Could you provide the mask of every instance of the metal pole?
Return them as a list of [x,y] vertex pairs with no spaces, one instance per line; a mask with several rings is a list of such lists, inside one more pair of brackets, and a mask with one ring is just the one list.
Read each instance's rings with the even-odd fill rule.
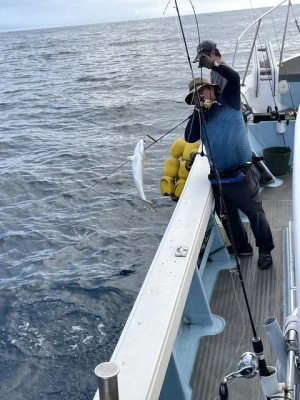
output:
[[[291,399],[295,398],[294,394],[295,386],[294,388],[295,380],[294,381],[295,373],[295,353],[293,349],[290,349],[288,352],[287,370],[286,383],[286,389],[287,393],[291,396],[287,398]],[[293,329],[291,329],[288,333],[288,343],[296,348],[297,344],[297,332]]]
[[117,376],[119,372],[119,367],[116,363],[110,362],[105,362],[97,365],[94,371],[97,377],[98,377],[99,397],[100,400],[119,400],[118,383]]

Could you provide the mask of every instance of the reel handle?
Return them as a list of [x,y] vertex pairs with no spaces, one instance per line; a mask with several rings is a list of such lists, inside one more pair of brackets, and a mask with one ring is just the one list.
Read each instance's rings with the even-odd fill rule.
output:
[[228,400],[228,397],[229,395],[227,383],[224,381],[223,380],[220,384],[219,390],[219,394],[220,400]]

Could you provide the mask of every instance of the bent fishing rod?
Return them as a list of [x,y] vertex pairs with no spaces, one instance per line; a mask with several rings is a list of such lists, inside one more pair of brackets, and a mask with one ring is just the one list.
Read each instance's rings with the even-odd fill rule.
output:
[[[217,181],[217,185],[220,198],[220,208],[222,211],[224,221],[225,220],[229,238],[231,242],[236,264],[236,268],[241,286],[253,335],[252,343],[253,349],[258,359],[258,367],[261,376],[269,376],[270,374],[264,356],[264,348],[261,340],[257,335],[255,326],[245,286],[236,247],[234,243],[233,234],[231,228],[222,188],[222,183],[214,159],[210,141],[207,132],[203,111],[203,107],[200,107],[199,115],[200,121],[200,139],[201,137],[201,127],[203,122],[204,132],[206,135],[208,145],[208,149],[211,155],[211,168],[215,173]],[[177,0],[174,0],[177,13],[180,24],[183,40],[185,44],[185,48],[187,55],[187,57],[192,74],[192,78],[194,81],[194,74],[190,60],[189,52],[186,43],[185,33],[184,32]],[[226,396],[227,387],[225,381],[224,388],[224,392]],[[200,105],[204,103],[203,98],[199,98]],[[196,90],[196,95],[200,96]],[[202,155],[203,152],[198,153]],[[199,36],[199,42],[200,40],[200,34]],[[201,73],[202,75],[202,68]]]
[[[145,147],[145,150],[152,146],[155,142],[156,143],[161,140],[167,135],[177,128],[178,127],[187,121],[189,117],[179,123],[174,127],[157,139],[155,139],[149,135],[147,135],[152,141],[149,145]],[[109,177],[129,162],[131,160],[126,160],[125,162],[120,165],[108,174],[106,175],[93,185],[93,186],[90,187],[93,188],[98,184]],[[200,43],[200,34],[198,22],[195,11],[194,6],[191,0],[190,1],[190,3],[192,8],[196,23],[198,35],[199,45]],[[192,75],[193,75],[193,70],[185,38],[185,35],[183,34],[183,37],[187,55],[188,55],[188,60],[190,67]],[[176,9],[177,9],[178,16],[180,23],[182,33],[183,32],[183,28],[178,8],[177,1],[175,0]],[[165,11],[169,5],[171,1],[172,0],[169,0],[165,8]],[[194,80],[194,75],[193,78]]]

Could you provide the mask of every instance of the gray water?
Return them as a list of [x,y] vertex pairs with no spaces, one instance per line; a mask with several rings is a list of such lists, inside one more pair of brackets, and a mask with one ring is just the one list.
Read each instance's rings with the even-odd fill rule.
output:
[[[177,18],[162,18],[150,20],[4,33],[0,33],[0,75],[1,83],[0,106],[0,292],[0,398],[19,400],[73,399],[80,400],[93,398],[97,383],[93,370],[98,363],[109,360],[125,322],[176,204],[160,194],[159,182],[169,147],[175,138],[183,136],[185,123],[156,143],[146,140],[148,162],[145,166],[144,186],[146,197],[156,203],[157,213],[152,212],[138,197],[132,181],[130,164],[127,160],[139,139],[149,135],[158,139],[188,116],[191,110],[183,103],[191,74]],[[198,16],[201,38],[216,40],[226,61],[231,61],[237,36],[253,17],[251,10]],[[198,40],[194,16],[187,16],[182,18],[191,60],[194,56]],[[250,40],[240,48],[236,66],[239,70],[245,62],[245,51]],[[294,39],[287,48],[295,48]],[[267,29],[276,26],[276,20]]]

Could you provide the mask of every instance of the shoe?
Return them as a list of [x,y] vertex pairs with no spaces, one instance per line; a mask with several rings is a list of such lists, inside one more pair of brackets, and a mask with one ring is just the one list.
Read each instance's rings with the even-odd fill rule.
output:
[[274,180],[273,176],[266,172],[267,173],[262,173],[259,179],[259,182],[260,186],[265,186],[267,185],[275,182],[275,178]]
[[[244,245],[239,247],[236,247],[237,255],[240,256],[251,256],[253,253],[253,249],[250,243],[248,243]],[[233,254],[233,249],[231,245],[227,247],[228,252],[231,254]]]
[[271,268],[273,264],[272,255],[271,257],[270,251],[266,250],[259,250],[258,267],[260,269],[264,269],[266,270]]

